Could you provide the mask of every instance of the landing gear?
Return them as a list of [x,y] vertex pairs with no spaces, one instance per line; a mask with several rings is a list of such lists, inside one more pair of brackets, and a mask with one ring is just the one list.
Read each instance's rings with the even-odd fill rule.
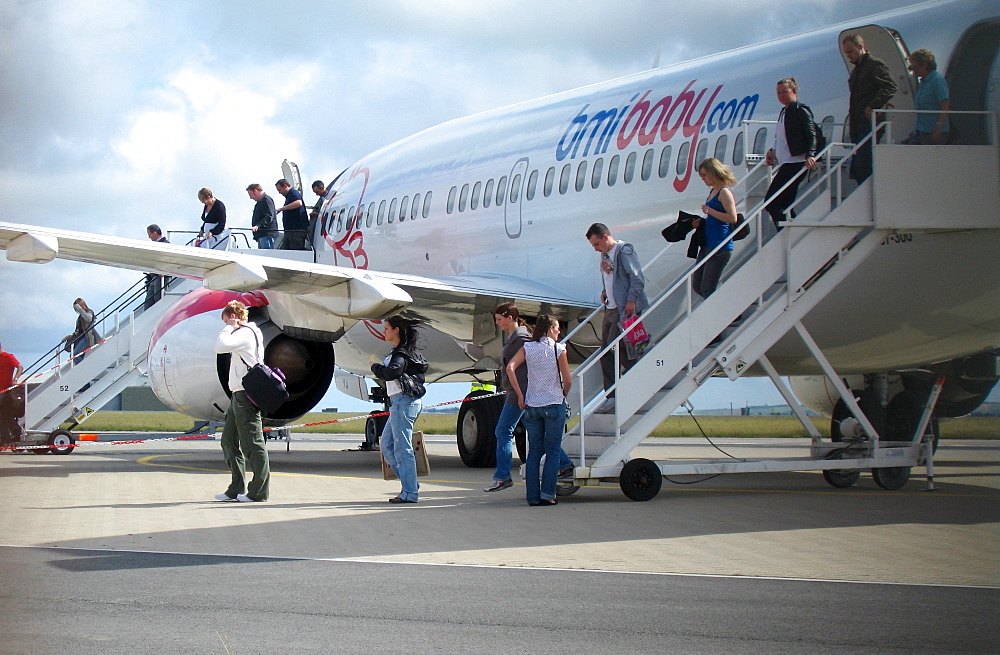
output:
[[[496,456],[495,429],[504,401],[504,397],[485,390],[478,390],[469,394],[461,406],[457,421],[457,444],[462,461],[466,466],[474,468],[488,468],[496,465]],[[476,400],[479,396],[490,395],[490,397]],[[519,457],[522,452],[519,447]]]
[[[926,394],[921,398],[917,392],[909,390],[905,390],[895,395],[887,406],[886,417],[887,426],[886,439],[890,441],[912,441],[916,430],[923,413]],[[932,418],[929,427],[933,435],[933,441],[932,450],[936,453],[940,436],[938,418]]]
[[637,458],[629,461],[625,464],[620,474],[619,483],[622,490],[627,497],[635,501],[647,501],[657,496],[662,484],[662,473],[658,465],[653,461],[643,458]]
[[387,415],[375,416],[375,414],[383,414],[383,412],[372,412],[365,422],[365,439],[360,446],[360,450],[365,451],[370,451],[377,450],[379,446],[379,439],[381,434],[388,419]]
[[72,452],[75,448],[75,439],[70,431],[61,429],[51,432],[48,439],[49,447],[48,452],[59,455],[66,455]]

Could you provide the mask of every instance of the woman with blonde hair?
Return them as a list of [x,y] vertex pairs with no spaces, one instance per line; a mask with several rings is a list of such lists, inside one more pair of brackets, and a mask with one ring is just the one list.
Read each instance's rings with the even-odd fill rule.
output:
[[83,360],[87,352],[101,341],[101,336],[95,327],[96,315],[82,298],[77,298],[73,305],[74,310],[78,315],[74,332],[61,340],[67,351],[71,352],[77,364]]
[[[697,228],[703,224],[704,241],[697,255],[697,261],[701,262],[714,249],[726,239],[737,221],[736,203],[731,188],[736,182],[735,176],[723,163],[714,157],[704,160],[698,167],[699,176],[710,189],[708,198],[701,209],[707,216],[703,219],[697,219],[692,223]],[[724,269],[730,260],[733,249],[733,241],[729,240],[724,247],[714,254],[695,271],[692,278],[693,290],[703,298],[709,297],[716,289]]]
[[201,217],[202,225],[198,237],[201,241],[197,245],[206,248],[213,248],[226,237],[222,234],[226,229],[226,210],[224,204],[213,196],[212,190],[203,188],[198,191],[198,199],[205,206]]
[[[225,492],[215,496],[219,501],[266,502],[269,496],[269,460],[262,429],[262,419],[260,411],[249,399],[244,389],[242,380],[250,368],[264,360],[263,335],[257,326],[248,320],[247,306],[235,300],[228,303],[222,312],[221,317],[225,325],[217,337],[216,354],[230,354],[228,385],[232,393],[230,405],[226,413],[221,443],[226,462],[232,473],[231,483]],[[248,459],[254,478],[247,484],[245,480],[245,463]]]

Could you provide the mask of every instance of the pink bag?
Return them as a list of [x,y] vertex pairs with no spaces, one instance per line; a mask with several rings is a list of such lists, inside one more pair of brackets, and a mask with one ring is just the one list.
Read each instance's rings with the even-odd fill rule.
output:
[[633,323],[638,323],[631,331],[626,331],[625,338],[631,345],[636,346],[647,343],[650,338],[643,324],[635,314],[623,321],[622,325],[623,331],[627,330]]

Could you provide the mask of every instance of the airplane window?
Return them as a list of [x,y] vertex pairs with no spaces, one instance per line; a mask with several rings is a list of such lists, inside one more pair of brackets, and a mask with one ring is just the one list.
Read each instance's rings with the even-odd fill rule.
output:
[[494,186],[494,182],[492,178],[486,182],[483,198],[483,207],[486,208],[490,207],[492,201]]
[[654,150],[651,148],[646,150],[643,159],[641,169],[641,179],[644,181],[648,181],[651,175],[654,155]]
[[430,208],[432,196],[433,191],[429,191],[425,194],[424,198],[422,210],[422,217],[426,219],[429,215]]
[[497,185],[497,189],[495,206],[500,206],[503,204],[506,193],[507,187],[507,176],[502,176],[498,181]]
[[414,195],[413,202],[411,208],[410,219],[413,220],[417,217],[417,214],[419,210],[420,200],[420,194],[418,193]]
[[624,181],[626,184],[631,183],[634,177],[637,154],[633,152],[627,156],[624,171]]
[[373,202],[368,205],[366,216],[366,227],[371,227],[375,216],[375,203]]
[[382,225],[386,206],[386,201],[382,200],[379,205],[377,216],[377,220],[376,221],[377,225]]
[[694,160],[694,164],[697,166],[698,165],[707,158],[708,144],[708,140],[703,139],[698,143]]
[[529,175],[528,184],[526,190],[526,197],[528,201],[533,200],[535,194],[538,176],[538,170],[536,169]]
[[446,211],[449,214],[453,213],[455,206],[455,202],[457,194],[457,187],[453,186],[450,190],[449,193]]
[[521,175],[517,173],[514,177],[511,182],[509,198],[509,202],[513,203],[517,202],[519,195],[521,183]]
[[397,203],[397,199],[394,197],[390,203],[388,212],[387,217],[387,223],[393,223],[396,216]]
[[725,155],[728,139],[727,135],[723,134],[717,140],[713,156],[721,162],[725,163]]
[[586,184],[587,168],[587,161],[585,159],[579,163],[575,182],[575,188],[577,192],[582,191]]
[[552,193],[555,174],[555,167],[550,167],[547,171],[545,176],[543,189],[543,193],[544,197],[549,197]]
[[346,216],[345,230],[348,232],[352,231],[354,224],[356,216],[356,212],[354,208],[348,208],[348,212],[349,212]]
[[661,150],[658,169],[658,176],[661,178],[666,178],[669,174],[669,167],[671,151],[671,146],[667,145]]
[[571,170],[571,164],[565,164],[560,174],[559,189],[559,194],[565,194],[568,189]]
[[591,187],[595,189],[599,188],[603,172],[603,158],[598,158],[594,163],[591,178]]
[[462,188],[460,194],[458,207],[460,212],[464,212],[466,207],[470,188],[468,184],[464,184]]
[[690,148],[690,142],[684,142],[679,149],[677,162],[675,170],[678,176],[683,176],[687,169],[687,161]]
[[409,207],[409,196],[404,196],[400,204],[399,221],[401,222],[405,220],[408,213]]
[[742,165],[744,158],[744,133],[741,129],[737,134],[734,140],[733,154],[732,161],[734,165]]
[[607,179],[608,186],[614,186],[616,182],[619,168],[620,159],[620,155],[614,155],[611,159],[609,163]]
[[470,209],[475,211],[478,207],[481,190],[481,182],[477,181],[473,187],[472,192],[472,196],[470,202]]
[[753,154],[766,154],[766,143],[767,129],[763,127],[757,131],[754,141],[753,148]]

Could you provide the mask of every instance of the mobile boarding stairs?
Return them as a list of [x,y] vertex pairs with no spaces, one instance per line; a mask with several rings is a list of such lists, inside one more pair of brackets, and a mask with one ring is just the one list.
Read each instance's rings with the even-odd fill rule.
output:
[[[107,307],[96,314],[94,325],[103,340],[79,357],[65,352],[60,343],[25,370],[26,379],[40,378],[41,382],[29,386],[26,398],[23,444],[48,444],[48,453],[67,454],[73,450],[76,438],[71,431],[59,428],[67,422],[75,428],[129,386],[136,386],[147,373],[147,350],[153,330],[160,319],[196,282],[175,278],[163,291],[162,298],[150,306],[144,307],[146,297],[145,280],[141,280],[124,292]],[[47,450],[29,446],[36,453]]]
[[[801,320],[895,232],[1000,229],[997,207],[998,152],[991,114],[988,145],[936,146],[874,145],[874,175],[845,197],[844,188],[851,153],[865,144],[832,143],[819,155],[823,162],[818,179],[799,188],[796,218],[766,241],[763,236],[774,231],[763,199],[745,213],[752,234],[738,244],[726,276],[713,294],[703,301],[691,289],[696,264],[654,299],[641,319],[652,339],[635,365],[615,379],[616,405],[613,414],[594,413],[606,396],[601,383],[600,358],[610,352],[618,364],[627,334],[588,358],[575,370],[570,402],[579,421],[564,437],[564,447],[576,463],[572,484],[560,482],[560,494],[573,493],[578,487],[616,481],[632,500],[649,500],[658,493],[664,475],[821,470],[831,486],[850,487],[857,481],[860,469],[870,469],[878,486],[895,490],[907,483],[912,465],[924,464],[927,468],[928,490],[933,488],[932,440],[927,427],[943,381],[933,386],[912,442],[883,442],[856,401],[805,328]],[[711,377],[724,374],[734,381],[758,363],[779,390],[811,438],[809,455],[797,458],[658,461],[630,457],[630,452]],[[781,337],[795,331],[854,416],[841,422],[841,434],[823,439],[767,358],[767,352]],[[746,199],[766,174],[759,163],[738,185],[748,187],[736,195]],[[563,339],[568,342],[587,321],[602,319],[601,308]],[[656,266],[657,255],[645,269]]]

